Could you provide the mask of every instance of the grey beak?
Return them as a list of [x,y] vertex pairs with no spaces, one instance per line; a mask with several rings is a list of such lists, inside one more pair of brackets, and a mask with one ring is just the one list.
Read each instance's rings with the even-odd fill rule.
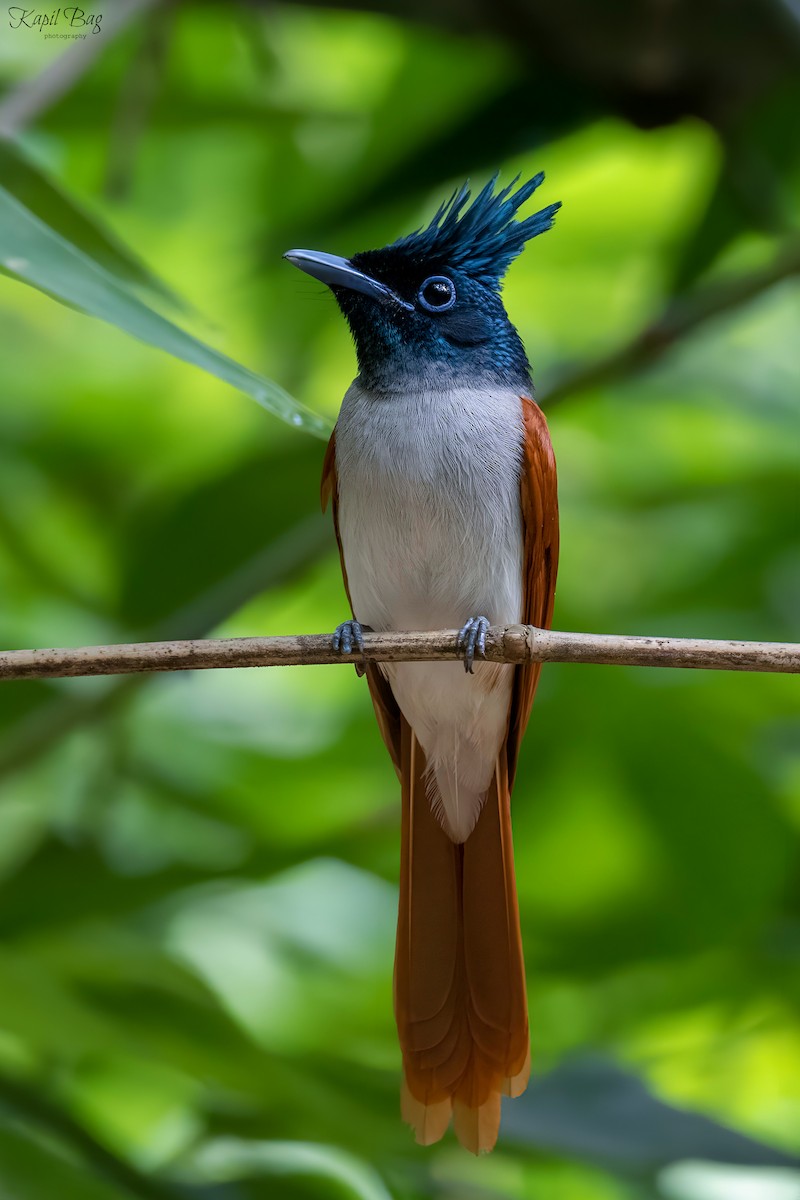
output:
[[413,306],[403,299],[388,286],[360,271],[345,258],[321,252],[298,249],[285,252],[283,257],[304,272],[331,287],[345,288],[362,293],[385,304],[394,304],[413,312]]

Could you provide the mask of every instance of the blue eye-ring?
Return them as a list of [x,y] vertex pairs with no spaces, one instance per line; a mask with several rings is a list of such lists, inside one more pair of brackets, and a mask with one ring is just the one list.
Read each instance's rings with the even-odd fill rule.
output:
[[429,312],[440,313],[452,308],[456,301],[456,290],[452,280],[444,276],[432,276],[425,280],[419,290],[417,297],[420,305]]

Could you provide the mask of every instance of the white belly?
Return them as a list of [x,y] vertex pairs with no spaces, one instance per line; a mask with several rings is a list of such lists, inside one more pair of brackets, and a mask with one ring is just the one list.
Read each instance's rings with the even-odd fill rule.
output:
[[[355,382],[346,395],[337,426],[336,454],[339,494],[339,529],[355,618],[377,630],[458,628],[471,616],[481,615],[498,624],[518,622],[522,616],[522,539],[519,493],[519,477],[523,430],[519,395],[471,390],[386,394],[368,394]],[[430,799],[453,840],[465,840],[475,823],[506,731],[513,668],[479,663],[470,677],[459,662],[447,663],[387,664],[385,670],[399,705],[427,755]]]

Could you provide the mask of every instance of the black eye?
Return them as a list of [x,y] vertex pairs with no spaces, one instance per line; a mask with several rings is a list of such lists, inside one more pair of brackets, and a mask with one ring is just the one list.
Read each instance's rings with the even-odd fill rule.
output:
[[442,276],[433,276],[424,281],[418,293],[418,300],[422,307],[431,312],[442,312],[448,310],[455,304],[456,298],[455,286],[449,278]]

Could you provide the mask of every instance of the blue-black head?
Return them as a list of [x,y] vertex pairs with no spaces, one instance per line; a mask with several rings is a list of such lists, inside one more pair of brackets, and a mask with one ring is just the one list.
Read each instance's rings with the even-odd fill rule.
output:
[[520,221],[515,215],[545,178],[542,172],[517,188],[517,181],[496,193],[496,176],[472,201],[466,184],[440,207],[430,224],[382,249],[357,253],[349,260],[317,252],[294,249],[284,256],[296,266],[330,286],[350,326],[356,346],[361,380],[367,388],[390,391],[411,386],[436,386],[455,381],[478,385],[487,381],[529,389],[529,365],[519,335],[506,314],[500,295],[502,280],[511,261],[521,252],[527,241],[552,227],[559,201]]

